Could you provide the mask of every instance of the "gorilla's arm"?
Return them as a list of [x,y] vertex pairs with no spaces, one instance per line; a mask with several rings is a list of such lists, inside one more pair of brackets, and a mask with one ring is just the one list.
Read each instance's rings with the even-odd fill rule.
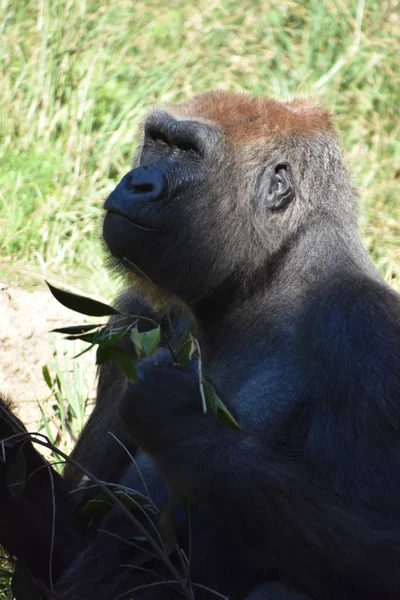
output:
[[[394,316],[380,297],[381,310],[366,300],[368,290],[364,290],[361,304],[354,303],[354,296],[329,303],[319,316],[316,332],[309,328],[304,359],[309,362],[321,397],[311,429],[311,449],[316,463],[319,454],[330,456],[329,469],[336,464],[336,472],[327,473],[328,483],[312,473],[299,462],[292,461],[257,436],[232,430],[212,414],[203,415],[196,374],[181,371],[158,356],[143,364],[143,381],[133,389],[128,389],[119,406],[120,416],[134,442],[153,456],[167,479],[202,505],[218,513],[239,537],[260,567],[275,565],[282,574],[282,578],[318,597],[329,599],[362,597],[366,599],[395,598],[399,590],[400,536],[398,519],[389,515],[386,508],[379,512],[379,502],[374,503],[376,511],[360,508],[358,498],[353,506],[330,489],[337,470],[345,474],[347,486],[357,487],[357,473],[347,467],[342,455],[343,431],[348,432],[355,451],[360,443],[365,452],[364,475],[369,475],[372,489],[381,476],[380,466],[375,462],[369,463],[368,457],[377,455],[391,462],[390,444],[385,450],[376,446],[382,443],[382,432],[389,434],[398,427],[390,422],[399,417],[395,399],[400,397],[394,373],[398,372],[398,338],[393,328]],[[371,343],[385,359],[376,372],[371,361]],[[315,340],[322,335],[324,331],[324,356]],[[328,419],[325,429],[323,418],[327,411],[342,418]],[[381,398],[377,396],[378,384],[385,386]],[[390,496],[393,491],[387,488],[381,494]],[[393,461],[386,472],[394,472]],[[320,438],[314,434],[317,426]],[[336,394],[340,389],[340,401]]]
[[[41,584],[50,589],[59,576],[72,561],[82,547],[82,538],[80,529],[73,518],[73,503],[61,478],[35,449],[31,442],[25,438],[20,441],[2,445],[2,459],[0,463],[0,544],[12,555],[17,556],[21,564],[28,569]],[[13,436],[23,434],[26,430],[18,419],[12,413],[10,403],[0,396],[0,440],[3,442]],[[23,489],[18,494],[11,492],[13,482],[17,482],[22,474],[25,482]],[[10,478],[12,470],[15,474]]]
[[[99,366],[96,404],[70,456],[101,480],[111,482],[118,482],[124,471],[130,464],[130,459],[124,448],[114,439],[116,438],[124,445],[127,441],[117,415],[117,400],[123,395],[127,382],[125,375],[112,361],[109,360]],[[181,310],[175,307],[170,310],[170,316],[168,320],[164,313],[153,308],[150,303],[140,299],[131,290],[119,297],[117,306],[120,311],[130,315],[137,315],[146,319],[151,319],[160,325],[162,333],[161,347],[169,344],[173,346],[188,326],[190,321],[190,315],[183,315]],[[66,464],[63,475],[69,486],[72,490],[77,487],[82,475],[72,464]],[[120,326],[130,323],[132,319],[118,315],[110,318],[109,325]],[[124,340],[120,345],[136,360],[132,343],[128,340]],[[151,322],[139,319],[139,327],[142,332],[155,327]],[[131,447],[130,452],[136,451]]]

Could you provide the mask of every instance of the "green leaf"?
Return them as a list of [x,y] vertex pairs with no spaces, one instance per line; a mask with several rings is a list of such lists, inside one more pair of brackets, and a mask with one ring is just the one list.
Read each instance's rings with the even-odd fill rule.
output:
[[243,430],[239,424],[225,405],[219,397],[215,394],[216,398],[218,411],[217,413],[217,417],[225,422],[229,426],[239,432],[243,432]]
[[46,432],[46,434],[49,439],[51,443],[56,444],[56,440],[54,435],[53,434],[49,425],[49,421],[46,415],[45,414],[40,402],[38,402],[38,406],[41,414],[41,421],[43,425]]
[[130,338],[133,344],[136,354],[139,359],[143,354],[148,357],[152,355],[157,349],[160,343],[161,337],[161,330],[159,326],[145,332],[139,332],[138,327],[136,326],[130,330]]
[[[94,497],[78,507],[75,511],[75,516],[85,519],[96,518],[102,517],[108,514],[115,505],[115,502],[103,491],[102,491]],[[134,491],[117,488],[109,488],[119,500],[129,509],[133,511],[137,510],[139,506],[145,506],[148,500],[144,497],[134,492]]]
[[149,542],[145,536],[135,536],[131,538],[135,545],[139,547],[135,549],[134,555],[130,559],[128,564],[132,567],[138,567],[143,565],[147,563],[151,560],[152,556],[152,552],[150,548]]
[[207,402],[207,404],[211,411],[215,414],[217,418],[225,422],[229,426],[234,429],[241,432],[243,431],[239,424],[222,401],[216,393],[214,387],[208,382],[203,378],[202,381],[204,391]]
[[64,306],[79,313],[91,316],[106,316],[120,314],[120,312],[114,308],[106,304],[93,299],[57,288],[46,281],[52,295]]
[[0,568],[0,578],[6,578],[10,579],[13,575],[13,572],[11,571],[9,571],[3,568]]
[[46,383],[50,390],[54,389],[53,388],[53,382],[47,365],[44,365],[42,368],[42,373]]
[[61,395],[62,395],[63,389],[60,377],[58,373],[56,373],[55,380],[57,387],[58,390]]
[[117,344],[130,334],[131,329],[131,325],[115,328],[108,325],[101,329],[98,333],[98,338],[96,343],[104,345],[109,344]]
[[88,343],[92,345],[99,343],[98,341],[99,337],[99,332],[97,331],[93,331],[95,332],[82,333],[84,334],[76,335],[69,335],[64,338],[67,340],[80,340]]
[[175,531],[172,520],[171,509],[171,505],[169,500],[160,511],[157,518],[158,529],[167,553],[170,555],[177,543]]
[[84,519],[99,518],[104,516],[108,514],[112,508],[113,508],[114,504],[108,496],[107,497],[103,491],[97,496],[89,500],[82,506],[77,507],[74,515]]
[[103,363],[107,360],[111,360],[111,356],[107,347],[102,346],[98,346],[96,353],[96,364],[98,365]]
[[144,536],[134,536],[132,539],[135,541],[139,542],[143,542],[147,543],[148,541],[146,537]]
[[112,345],[105,345],[107,346],[99,345],[96,356],[96,364],[101,364],[110,358],[123,372],[128,379],[134,382],[138,381],[138,376],[136,366],[131,356],[120,347]]
[[89,477],[85,474],[84,474],[80,480],[77,486],[78,489],[83,488],[91,481]]
[[96,329],[103,326],[103,324],[94,324],[90,325],[84,325],[70,326],[54,329],[50,332],[66,334],[72,336],[83,334]]
[[124,327],[115,328],[111,326],[107,325],[93,331],[80,334],[69,335],[64,339],[71,340],[80,340],[92,344],[100,344],[104,345],[109,344],[118,344],[121,340],[129,335],[131,327],[128,325]]
[[144,350],[142,344],[142,339],[141,334],[138,330],[137,326],[136,326],[131,330],[130,334],[130,338],[133,344],[137,356],[139,359],[144,352]]
[[203,388],[208,406],[213,413],[217,415],[218,411],[218,409],[216,397],[216,393],[213,386],[209,383],[203,378],[202,381]]
[[77,354],[73,356],[74,359],[78,358],[84,354],[90,351],[94,346],[94,344],[90,344],[89,346]]
[[151,330],[141,333],[140,334],[142,341],[142,347],[146,356],[148,357],[152,355],[157,349],[159,345],[161,337],[161,331],[159,326]]
[[117,346],[109,346],[109,351],[112,359],[123,372],[129,380],[134,381],[134,382],[138,380],[138,375],[137,371],[136,366],[132,358],[128,353]]
[[128,508],[132,510],[137,510],[139,505],[143,507],[148,506],[149,499],[146,497],[141,495],[130,489],[121,489],[121,488],[114,491],[115,494],[124,505]]
[[25,485],[27,472],[26,464],[24,454],[24,443],[23,443],[15,455],[10,457],[7,461],[7,486],[10,493],[15,499],[17,501],[20,499]]
[[192,358],[197,349],[193,339],[193,337],[190,331],[186,331],[182,341],[182,345],[180,347],[178,354],[178,360],[179,364],[183,369],[187,368],[189,362]]

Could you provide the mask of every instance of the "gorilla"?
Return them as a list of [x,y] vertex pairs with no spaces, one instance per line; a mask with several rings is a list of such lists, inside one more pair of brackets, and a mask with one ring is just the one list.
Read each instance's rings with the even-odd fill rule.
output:
[[[357,223],[357,198],[345,166],[329,113],[303,100],[284,102],[217,92],[197,96],[188,102],[150,113],[144,123],[143,139],[135,165],[106,200],[103,237],[117,269],[126,273],[127,288],[116,305],[126,314],[141,314],[162,323],[163,343],[155,354],[138,362],[139,381],[131,384],[110,360],[100,367],[97,402],[62,478],[55,480],[53,495],[58,524],[52,537],[35,524],[50,519],[49,500],[38,501],[50,492],[35,473],[35,450],[24,440],[33,473],[19,501],[10,494],[4,474],[8,461],[1,463],[2,488],[0,506],[8,521],[0,526],[0,542],[21,561],[51,597],[63,600],[226,598],[233,600],[397,600],[400,590],[400,298],[378,274],[361,243]],[[149,498],[154,507],[170,506],[171,518],[181,552],[172,551],[166,563],[150,551],[143,560],[137,528],[116,505],[87,532],[74,517],[75,498],[84,501],[94,497],[93,485],[77,489],[82,476],[78,463],[104,482],[115,482]],[[200,358],[202,371],[242,429],[231,429],[211,411],[203,412],[198,376]],[[175,365],[174,356],[190,323],[195,326],[201,354],[185,368]],[[155,520],[141,512],[140,522],[151,529]],[[12,412],[3,412],[4,424],[12,422]],[[122,324],[127,316],[116,316],[110,322]],[[50,582],[49,563],[56,565]]]

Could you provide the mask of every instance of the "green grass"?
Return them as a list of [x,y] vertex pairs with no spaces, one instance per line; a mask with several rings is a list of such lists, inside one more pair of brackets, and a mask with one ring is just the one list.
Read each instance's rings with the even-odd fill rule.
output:
[[262,94],[285,99],[297,94],[313,96],[335,112],[345,151],[363,199],[361,225],[366,242],[380,271],[400,289],[400,204],[398,190],[400,175],[400,120],[398,116],[400,96],[400,8],[398,0],[284,0],[278,3],[271,0],[171,0],[163,4],[154,0],[112,0],[107,3],[96,0],[3,0],[0,6],[0,279],[34,285],[50,275],[90,292],[113,295],[101,261],[100,226],[102,201],[128,167],[135,148],[138,125],[149,106],[188,98],[195,93],[211,88]]
[[[50,276],[93,294],[112,298],[112,287],[102,263],[100,232],[102,202],[128,168],[134,153],[139,124],[149,106],[186,99],[209,88],[246,92],[286,99],[299,94],[313,96],[334,111],[348,161],[362,196],[361,226],[366,244],[381,273],[400,291],[400,116],[400,6],[398,0],[167,0],[109,0],[1,0],[0,13],[0,281],[35,286]],[[62,393],[69,405],[69,386],[63,383]],[[0,580],[0,600],[7,597]]]
[[[72,450],[85,423],[88,414],[93,407],[93,403],[90,399],[89,379],[83,364],[71,356],[76,356],[88,350],[88,344],[78,341],[71,342],[61,339],[58,344],[54,342],[53,349],[53,360],[48,364],[42,367],[43,376],[49,388],[50,396],[43,402],[39,402],[41,421],[38,429],[42,434],[46,435],[51,443],[59,449],[69,454]],[[52,453],[53,467],[62,474],[63,462],[56,453]]]

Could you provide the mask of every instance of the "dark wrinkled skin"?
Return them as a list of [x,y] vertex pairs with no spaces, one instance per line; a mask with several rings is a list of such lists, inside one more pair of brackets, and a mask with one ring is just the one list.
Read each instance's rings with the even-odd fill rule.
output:
[[[72,455],[102,479],[118,481],[144,492],[138,465],[154,502],[163,507],[168,496],[166,484],[191,500],[192,555],[191,570],[192,581],[214,589],[234,600],[395,600],[400,594],[399,451],[400,403],[400,298],[379,276],[362,247],[357,228],[356,199],[334,137],[328,133],[313,136],[271,136],[249,145],[233,145],[217,125],[179,117],[179,108],[169,113],[155,112],[146,120],[144,138],[137,169],[124,178],[105,204],[104,238],[117,266],[127,269],[126,257],[153,282],[138,281],[140,289],[154,299],[157,290],[171,298],[174,335],[165,323],[162,349],[139,365],[140,381],[132,386],[111,363],[101,367],[97,405]],[[161,600],[180,598],[177,590],[169,586],[129,591],[153,580],[152,576],[124,567],[135,553],[128,545],[99,531],[105,529],[128,539],[136,533],[115,508],[104,520],[88,545],[69,566],[56,589],[61,599],[104,600],[118,597]],[[202,351],[202,371],[243,429],[239,433],[210,413],[202,414],[196,358],[187,370],[175,366],[168,345],[177,350],[181,333],[194,318]],[[162,314],[128,292],[120,301],[126,312],[162,318]],[[188,553],[188,513],[177,505],[173,513],[180,546]],[[135,455],[137,467],[106,432],[113,431]],[[75,487],[80,475],[70,467],[65,476],[67,485]],[[170,575],[155,559],[146,566],[168,579]],[[195,599],[212,598],[212,593],[196,587]]]

